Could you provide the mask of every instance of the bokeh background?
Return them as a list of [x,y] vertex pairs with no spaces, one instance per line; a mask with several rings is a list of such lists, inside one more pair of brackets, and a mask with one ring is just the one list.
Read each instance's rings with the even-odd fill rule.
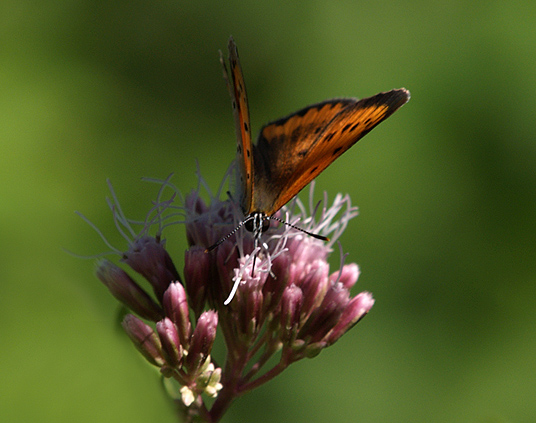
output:
[[[144,176],[163,178],[174,171],[174,183],[185,193],[196,186],[196,159],[209,185],[215,190],[234,155],[234,131],[229,99],[221,75],[217,49],[225,50],[231,33],[239,46],[247,84],[254,128],[313,102],[340,96],[364,97],[403,86],[411,90],[412,100],[343,156],[317,179],[317,192],[348,192],[361,210],[340,241],[363,272],[354,291],[371,290],[377,301],[370,315],[332,347],[313,360],[298,362],[270,383],[236,401],[223,421],[290,422],[536,422],[536,9],[531,1],[288,2],[72,1],[39,2],[4,0],[0,6],[0,337],[0,422],[173,422],[173,409],[160,390],[158,375],[143,360],[117,326],[118,304],[94,276],[94,261],[71,257],[63,248],[85,255],[109,250],[94,231],[73,212],[78,209],[93,221],[119,250],[127,245],[115,229],[104,198],[109,195],[105,178],[111,179],[127,215],[143,219],[157,188],[140,180]],[[184,229],[175,225],[164,235],[178,268],[183,264]]]

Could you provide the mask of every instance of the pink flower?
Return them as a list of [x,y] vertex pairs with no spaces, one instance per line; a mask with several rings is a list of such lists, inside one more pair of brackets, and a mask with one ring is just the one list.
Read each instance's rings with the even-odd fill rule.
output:
[[[180,398],[184,414],[197,414],[207,421],[218,421],[235,398],[275,377],[292,363],[306,357],[312,357],[335,342],[369,312],[374,303],[371,294],[364,292],[352,297],[349,291],[358,280],[359,270],[356,264],[342,264],[339,270],[332,272],[327,260],[337,239],[344,230],[349,220],[357,215],[357,209],[351,206],[349,196],[337,195],[332,205],[327,208],[325,197],[322,207],[305,206],[295,199],[276,216],[291,225],[271,221],[269,230],[262,234],[262,242],[255,250],[252,236],[243,226],[233,231],[244,217],[238,207],[229,200],[223,201],[209,192],[210,201],[206,203],[197,191],[191,192],[178,207],[173,201],[180,194],[168,179],[161,181],[152,180],[162,187],[138,234],[132,227],[132,221],[125,217],[112,190],[113,200],[109,202],[118,228],[128,241],[129,247],[126,252],[115,250],[123,262],[146,279],[152,288],[153,295],[148,294],[125,271],[108,261],[101,261],[96,274],[117,299],[139,316],[155,323],[154,328],[133,315],[126,315],[123,326],[135,345],[151,364],[159,367],[163,376],[176,381],[180,387],[173,393]],[[184,222],[189,247],[185,254],[184,285],[165,246],[162,233],[166,226]],[[227,349],[224,366],[220,368],[212,358],[212,348],[219,327]],[[280,359],[273,367],[266,369],[265,363],[280,350]],[[202,395],[217,397],[209,411],[206,407]],[[332,239],[328,242],[309,236],[296,228]],[[221,239],[225,239],[215,250],[206,253],[207,248]],[[173,190],[170,200],[162,201],[164,190]],[[149,232],[156,226],[157,230],[153,237]],[[199,186],[207,186],[201,178]]]

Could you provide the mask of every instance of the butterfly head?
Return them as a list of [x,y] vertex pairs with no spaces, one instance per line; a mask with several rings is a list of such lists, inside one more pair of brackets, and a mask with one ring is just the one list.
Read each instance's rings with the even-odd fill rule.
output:
[[262,212],[252,212],[244,221],[244,226],[247,231],[252,232],[255,238],[259,238],[261,234],[269,229],[270,225],[270,218],[266,216],[266,214]]

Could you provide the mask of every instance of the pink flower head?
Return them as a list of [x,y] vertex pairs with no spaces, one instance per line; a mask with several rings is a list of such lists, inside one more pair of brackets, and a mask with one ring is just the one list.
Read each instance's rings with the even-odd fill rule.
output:
[[[357,282],[359,270],[356,264],[342,264],[339,270],[331,271],[328,259],[335,243],[351,219],[357,215],[357,209],[351,206],[349,196],[337,195],[332,205],[328,207],[325,195],[321,206],[313,207],[312,202],[307,207],[297,198],[277,213],[277,217],[289,225],[273,220],[256,248],[251,234],[243,226],[233,232],[243,218],[240,208],[230,200],[220,201],[223,184],[217,196],[209,192],[209,203],[202,200],[199,190],[193,191],[182,200],[182,204],[175,206],[174,199],[182,195],[168,180],[156,181],[162,187],[138,233],[133,228],[135,222],[126,218],[112,189],[113,201],[109,201],[118,228],[128,241],[129,247],[126,252],[114,249],[124,263],[148,281],[153,291],[150,295],[123,270],[108,261],[101,261],[97,271],[98,277],[121,302],[140,317],[153,322],[153,326],[132,315],[126,315],[123,326],[135,345],[151,364],[159,367],[163,376],[179,384],[173,395],[180,397],[185,416],[195,412],[207,421],[218,421],[233,399],[273,378],[292,363],[306,357],[312,357],[335,342],[369,312],[374,303],[371,293],[363,292],[353,297],[349,291]],[[185,253],[184,278],[180,277],[162,237],[165,227],[184,222],[189,249]],[[212,348],[219,328],[226,346],[225,364],[220,368],[212,358]],[[328,243],[307,235],[295,227],[332,239]],[[209,411],[204,404],[203,395],[217,398]],[[279,352],[279,361],[266,370],[267,362]],[[207,248],[221,239],[225,239],[214,251],[207,252]],[[163,193],[167,189],[174,191],[170,199],[162,201]],[[157,227],[156,235],[150,235],[152,227]],[[207,186],[200,177],[200,186]]]

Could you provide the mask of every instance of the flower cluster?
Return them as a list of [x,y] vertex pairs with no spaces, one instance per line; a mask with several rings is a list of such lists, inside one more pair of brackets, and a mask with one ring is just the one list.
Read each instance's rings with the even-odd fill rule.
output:
[[[159,367],[163,377],[178,384],[175,394],[187,421],[196,417],[208,422],[218,422],[235,398],[273,378],[294,362],[306,357],[314,357],[323,349],[333,344],[368,312],[374,303],[371,294],[364,292],[352,297],[349,292],[360,274],[356,264],[342,264],[339,270],[331,273],[327,259],[333,245],[348,223],[357,213],[348,196],[337,195],[332,206],[313,207],[312,199],[308,209],[297,199],[278,214],[289,226],[272,220],[270,229],[263,234],[262,245],[255,249],[251,234],[242,228],[228,237],[214,251],[206,252],[207,248],[230,233],[243,217],[237,206],[231,200],[223,201],[209,192],[210,202],[205,202],[196,189],[176,206],[174,200],[179,191],[168,180],[158,181],[161,185],[158,198],[138,234],[132,228],[133,222],[125,218],[114,193],[110,203],[118,228],[124,233],[130,232],[128,251],[120,253],[124,262],[148,281],[154,294],[149,294],[122,269],[106,260],[99,261],[97,275],[115,297],[133,312],[125,317],[123,326],[136,347],[151,364]],[[188,244],[182,281],[160,235],[167,224],[177,223],[177,215],[185,225]],[[221,368],[212,356],[212,348],[218,329],[224,337],[226,354]],[[290,226],[295,225],[308,231],[332,237],[330,242],[320,241]],[[173,189],[171,200],[161,201],[163,190]],[[203,394],[216,398],[209,407],[205,402]],[[268,362],[275,354],[280,358],[268,369]],[[149,230],[157,224],[158,228],[156,236],[149,235]]]

